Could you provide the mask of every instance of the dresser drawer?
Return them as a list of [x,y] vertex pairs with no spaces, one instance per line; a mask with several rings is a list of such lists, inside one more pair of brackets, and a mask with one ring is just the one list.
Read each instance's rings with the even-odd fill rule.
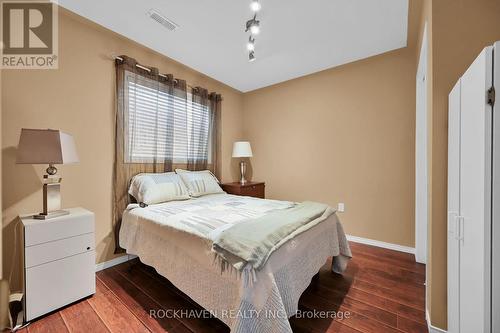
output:
[[264,198],[265,194],[264,191],[265,188],[263,184],[258,184],[260,185],[256,185],[246,186],[242,187],[240,191],[241,195],[246,196],[250,196],[260,198]]
[[49,262],[79,254],[95,250],[95,233],[89,233],[81,235],[35,245],[26,247],[25,250],[25,267],[28,268]]
[[70,213],[69,215],[62,216],[47,220],[23,219],[24,223],[24,231],[25,245],[26,247],[34,245],[71,237],[94,232],[94,214],[84,209],[78,208],[74,209],[69,209]]
[[86,297],[95,293],[95,251],[92,250],[87,252],[26,269],[25,272],[25,319],[28,321],[80,299]]
[[265,199],[265,182],[250,182],[243,184],[236,182],[231,183],[227,183],[221,184],[222,189],[229,194],[247,196],[255,197]]

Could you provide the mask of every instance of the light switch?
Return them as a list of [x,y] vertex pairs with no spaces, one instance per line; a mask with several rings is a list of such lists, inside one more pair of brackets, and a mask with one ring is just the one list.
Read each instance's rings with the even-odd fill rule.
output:
[[344,212],[345,208],[344,203],[338,203],[338,207],[337,211],[340,212]]

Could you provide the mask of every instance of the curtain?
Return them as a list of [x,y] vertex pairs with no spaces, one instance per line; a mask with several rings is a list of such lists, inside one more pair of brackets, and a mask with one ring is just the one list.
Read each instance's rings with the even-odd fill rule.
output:
[[191,131],[188,152],[187,166],[189,170],[204,170],[209,169],[218,177],[220,177],[220,131],[219,127],[220,125],[221,103],[222,99],[221,95],[214,93],[209,94],[206,89],[199,87],[194,87],[191,92],[192,98],[192,104],[200,107],[201,111],[191,118]]
[[209,169],[219,177],[220,137],[221,96],[215,93],[210,93],[205,89],[198,87],[190,91],[192,98],[188,99],[188,90],[186,81],[174,78],[172,74],[160,75],[158,68],[139,66],[135,60],[126,56],[120,56],[123,60],[115,60],[116,75],[115,150],[113,184],[113,216],[115,236],[115,253],[124,252],[119,246],[119,231],[123,212],[132,199],[127,192],[131,179],[138,173],[152,173],[173,171],[176,167],[191,170]]
[[[174,169],[173,158],[174,133],[171,129],[175,126],[173,114],[162,112],[166,107],[173,108],[174,98],[165,99],[160,97],[172,96],[184,101],[184,103],[177,103],[179,107],[187,109],[187,86],[185,80],[174,80],[173,75],[160,76],[158,70],[152,67],[148,70],[138,67],[135,60],[126,56],[120,56],[123,60],[116,59],[116,87],[115,148],[113,194],[113,220],[115,224],[115,253],[124,252],[119,246],[118,235],[123,211],[131,201],[128,192],[129,182],[135,174],[146,172],[166,172]],[[140,156],[134,157],[133,153],[145,138],[156,144],[148,150],[150,156]],[[149,116],[149,121],[146,125],[138,119],[139,112],[147,112]],[[177,120],[187,122],[187,110],[186,118]],[[160,136],[164,144],[159,143]]]

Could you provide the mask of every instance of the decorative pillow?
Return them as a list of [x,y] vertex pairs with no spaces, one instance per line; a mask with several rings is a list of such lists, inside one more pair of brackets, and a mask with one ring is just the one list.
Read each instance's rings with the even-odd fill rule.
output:
[[190,195],[194,197],[202,196],[207,194],[220,193],[225,193],[219,185],[217,178],[208,170],[198,171],[190,171],[179,169],[175,169],[176,173],[181,177],[188,189]]
[[165,173],[142,173],[137,175],[132,179],[129,190],[129,194],[133,196],[138,203],[153,204],[170,201],[177,200],[189,199],[189,194],[185,185],[179,175],[174,172],[169,172]]

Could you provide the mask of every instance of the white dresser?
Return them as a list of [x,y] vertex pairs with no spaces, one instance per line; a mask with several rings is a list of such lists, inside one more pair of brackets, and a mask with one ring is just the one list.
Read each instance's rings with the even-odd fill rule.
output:
[[95,293],[95,237],[94,214],[82,208],[67,209],[71,214],[46,220],[36,220],[29,216],[21,217],[24,229],[24,298],[25,320],[29,321],[68,304]]

